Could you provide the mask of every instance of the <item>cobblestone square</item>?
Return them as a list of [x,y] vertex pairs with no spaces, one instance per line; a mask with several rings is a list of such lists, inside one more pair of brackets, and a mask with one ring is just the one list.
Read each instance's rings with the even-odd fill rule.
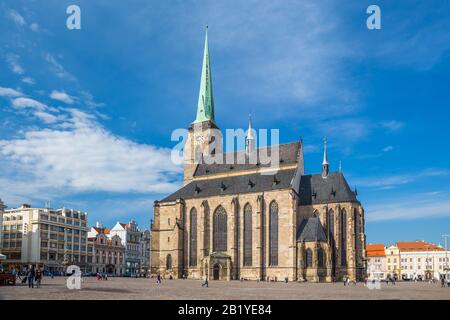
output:
[[89,300],[126,299],[157,300],[162,299],[175,300],[246,299],[253,300],[278,299],[282,300],[295,299],[354,299],[373,300],[384,299],[388,300],[407,299],[443,299],[450,300],[450,288],[441,288],[439,283],[430,284],[430,283],[399,282],[395,285],[382,284],[379,290],[370,290],[361,283],[354,285],[345,286],[341,283],[282,283],[246,281],[242,282],[236,281],[211,281],[208,288],[201,287],[201,280],[163,280],[161,285],[156,284],[156,279],[110,278],[106,281],[99,281],[93,277],[83,278],[82,290],[67,290],[65,277],[57,277],[53,279],[44,277],[41,288],[30,289],[21,283],[14,286],[0,286],[0,299],[7,299],[16,300],[20,299],[81,300],[85,299]]

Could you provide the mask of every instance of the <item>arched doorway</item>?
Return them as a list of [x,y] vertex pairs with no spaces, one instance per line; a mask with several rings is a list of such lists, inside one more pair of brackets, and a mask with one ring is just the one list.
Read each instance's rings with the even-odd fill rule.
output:
[[219,280],[220,278],[220,265],[218,263],[213,266],[213,280]]

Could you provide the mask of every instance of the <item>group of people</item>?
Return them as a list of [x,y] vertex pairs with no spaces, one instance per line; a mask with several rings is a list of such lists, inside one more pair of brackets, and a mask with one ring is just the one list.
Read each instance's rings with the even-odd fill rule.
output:
[[26,270],[25,275],[23,279],[21,278],[19,272],[18,274],[14,268],[12,272],[20,281],[21,279],[22,283],[24,283],[28,282],[28,287],[33,289],[36,282],[36,286],[38,289],[41,285],[42,277],[42,270],[38,267],[33,266],[35,265],[29,265],[28,269]]
[[355,280],[351,280],[349,279],[351,278],[346,275],[344,275],[343,280],[344,286],[348,286],[350,283],[354,283],[352,284],[356,285],[356,281]]
[[107,274],[101,273],[103,274],[97,273],[96,275],[96,279],[99,280],[108,280],[108,278]]

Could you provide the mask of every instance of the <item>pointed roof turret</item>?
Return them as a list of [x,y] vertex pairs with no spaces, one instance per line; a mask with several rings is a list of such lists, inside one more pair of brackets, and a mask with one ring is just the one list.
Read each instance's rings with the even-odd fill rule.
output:
[[255,137],[252,126],[251,114],[249,114],[249,122],[246,139],[246,146],[245,144],[246,150],[246,154],[248,155],[252,154],[255,150],[256,148],[256,144]]
[[327,139],[325,137],[324,139],[324,150],[323,161],[322,165],[327,165],[329,164],[327,160],[327,151],[326,147],[327,143]]
[[208,26],[206,26],[205,41],[202,70],[200,86],[196,119],[194,123],[209,121],[215,122],[214,109],[214,102],[212,84],[211,71],[211,67],[209,55],[208,38]]
[[254,136],[253,132],[252,123],[251,114],[249,114],[249,122],[247,134],[247,139],[250,140],[254,140]]
[[327,151],[326,147],[327,143],[327,139],[325,137],[324,139],[324,151],[322,167],[322,177],[325,178],[328,176],[329,170],[329,164],[327,158]]

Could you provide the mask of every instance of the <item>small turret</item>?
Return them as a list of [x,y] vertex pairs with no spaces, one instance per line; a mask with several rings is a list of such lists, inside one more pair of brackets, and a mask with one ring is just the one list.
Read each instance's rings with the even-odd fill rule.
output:
[[322,167],[322,177],[325,178],[328,176],[329,170],[329,164],[327,160],[327,151],[326,147],[327,143],[327,139],[325,137],[324,139],[324,151]]
[[247,132],[245,150],[246,148],[246,154],[248,155],[252,154],[255,150],[256,149],[256,145],[255,141],[254,132],[252,127],[251,114],[249,116],[249,124]]

